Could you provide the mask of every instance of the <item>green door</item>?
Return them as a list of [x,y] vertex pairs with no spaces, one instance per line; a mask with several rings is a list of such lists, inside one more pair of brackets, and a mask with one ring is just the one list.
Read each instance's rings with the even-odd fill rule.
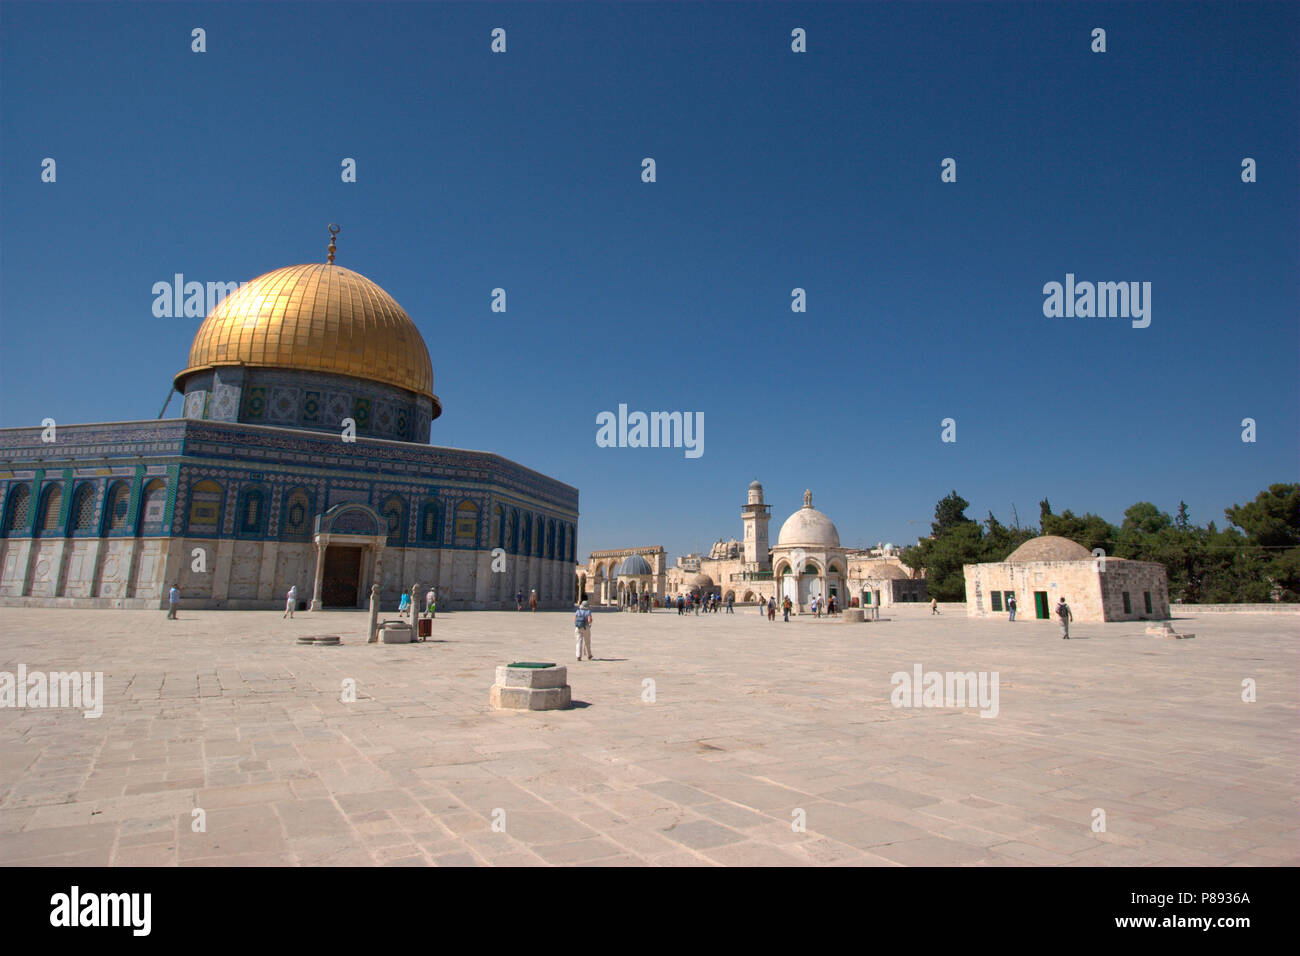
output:
[[1041,591],[1035,591],[1034,596],[1037,619],[1041,619],[1045,620],[1050,618],[1047,592]]

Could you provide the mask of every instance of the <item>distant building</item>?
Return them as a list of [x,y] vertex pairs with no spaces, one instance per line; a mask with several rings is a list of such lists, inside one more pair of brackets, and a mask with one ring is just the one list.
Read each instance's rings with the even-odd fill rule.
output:
[[[842,548],[834,522],[812,506],[812,491],[805,491],[803,507],[791,514],[781,527],[775,546],[769,544],[770,507],[764,501],[762,484],[755,480],[748,487],[746,504],[742,506],[743,538],[716,541],[706,556],[692,553],[679,557],[673,566],[667,566],[663,547],[592,552],[588,565],[577,569],[579,593],[585,591],[593,603],[627,606],[646,589],[660,603],[689,593],[697,597],[712,594],[744,604],[789,596],[797,611],[809,611],[813,597],[835,597],[840,608],[849,606],[854,599],[865,605],[878,602],[885,606],[898,602],[925,600],[925,580],[913,578],[901,563],[892,544],[864,551]],[[634,555],[646,559],[651,573],[638,575],[639,565],[622,570],[622,562]]]
[[1166,568],[1158,563],[1095,556],[1075,541],[1063,537],[1047,535],[1028,540],[1002,562],[964,565],[967,613],[971,618],[1006,614],[1006,596],[1015,593],[1018,619],[1053,620],[1055,605],[1064,596],[1075,621],[1161,620],[1170,617]]

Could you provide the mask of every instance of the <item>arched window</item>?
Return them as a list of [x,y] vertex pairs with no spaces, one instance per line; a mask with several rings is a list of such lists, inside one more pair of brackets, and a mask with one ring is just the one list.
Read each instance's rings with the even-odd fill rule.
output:
[[211,480],[204,480],[194,484],[191,489],[187,526],[187,535],[215,535],[219,533],[221,513],[224,492],[222,487],[218,482]]
[[535,556],[541,557],[543,554],[545,540],[545,523],[543,518],[539,517],[536,520],[534,543],[535,551]]
[[43,490],[41,506],[39,513],[38,533],[42,535],[57,534],[59,530],[59,522],[63,496],[61,485],[50,485]]
[[532,528],[532,517],[526,511],[522,516],[520,528],[520,544],[519,553],[526,555],[531,554]]
[[547,558],[553,560],[556,555],[556,526],[553,519],[548,522],[547,541],[547,549],[546,554]]
[[166,509],[166,484],[162,479],[154,478],[146,484],[141,497],[141,518],[139,535],[144,536],[155,536],[164,533],[163,523]]
[[517,553],[518,549],[519,519],[519,513],[517,509],[511,509],[508,518],[507,542],[506,547],[510,553]]
[[395,546],[403,544],[405,540],[405,529],[404,525],[405,507],[403,499],[396,495],[392,495],[384,503],[381,512],[386,524],[387,544],[391,546]]
[[565,540],[566,532],[566,527],[562,522],[558,527],[558,532],[557,553],[559,558],[563,560],[567,557]]
[[573,525],[569,525],[569,532],[568,536],[569,548],[569,552],[568,557],[570,561],[576,561],[576,529]]
[[280,538],[288,540],[305,540],[311,535],[312,499],[306,488],[299,487],[291,490],[286,495],[280,525]]
[[238,531],[239,535],[255,536],[261,534],[265,525],[266,515],[266,493],[261,489],[256,487],[247,490],[241,495],[238,522]]
[[74,493],[73,506],[73,532],[93,532],[95,493],[93,485],[86,483],[79,485]]
[[420,531],[420,541],[432,544],[441,543],[440,523],[441,505],[435,500],[428,500],[421,506]]
[[477,544],[478,532],[478,521],[479,509],[475,503],[467,500],[458,504],[456,508],[454,531],[454,543],[458,546],[467,546],[471,547]]
[[7,505],[4,530],[6,534],[21,533],[27,529],[30,517],[30,488],[24,484],[17,486],[11,490]]
[[504,541],[505,531],[503,511],[502,506],[498,505],[493,508],[492,517],[491,540],[495,548],[504,548]]
[[110,485],[106,498],[105,510],[102,519],[103,535],[112,532],[120,532],[126,530],[130,499],[129,485],[124,481],[118,481]]

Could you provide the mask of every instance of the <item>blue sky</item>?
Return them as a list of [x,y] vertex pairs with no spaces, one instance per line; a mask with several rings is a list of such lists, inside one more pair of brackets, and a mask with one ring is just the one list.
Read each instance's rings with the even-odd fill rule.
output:
[[[1297,480],[1300,329],[1298,141],[1300,17],[1295,4],[220,4],[4,4],[0,9],[0,426],[155,417],[201,320],[153,317],[151,286],[179,272],[199,281],[246,280],[283,265],[324,260],[327,222],[341,223],[338,261],[383,285],[411,315],[428,341],[444,414],[433,426],[434,443],[495,451],[580,488],[579,550],[661,544],[675,555],[741,532],[739,512],[749,480],[763,480],[776,529],[808,486],[847,544],[906,543],[927,532],[936,500],[954,488],[972,502],[971,516],[1036,523],[1039,499],[1118,521],[1128,504],[1149,499],[1172,513],[1181,497],[1201,523],[1273,482]],[[596,415],[618,407],[704,413],[704,456],[688,460],[680,449],[597,448]],[[1116,319],[1043,317],[1043,285],[1073,271],[1079,280],[1152,282],[1151,327]],[[489,311],[492,288],[507,289],[508,313]],[[507,29],[507,53],[489,52],[492,28]],[[1258,161],[1258,183],[1240,181],[1242,157]],[[807,289],[807,314],[790,312],[792,288]],[[957,159],[957,183],[940,183],[942,158]],[[1107,53],[1090,53],[1090,31],[1107,29]],[[792,28],[807,30],[808,53],[790,52]],[[357,159],[358,182],[340,182],[342,158]],[[57,183],[41,183],[42,158],[56,158]],[[194,26],[207,30],[207,53],[190,52]],[[641,182],[641,158],[655,158],[658,182]],[[1242,418],[1257,420],[1258,442],[1241,442]],[[940,421],[956,419],[957,442],[942,443]]]

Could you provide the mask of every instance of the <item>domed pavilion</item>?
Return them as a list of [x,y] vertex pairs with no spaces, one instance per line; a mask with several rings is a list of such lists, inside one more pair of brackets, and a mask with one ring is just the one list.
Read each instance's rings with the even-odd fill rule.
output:
[[42,443],[40,428],[0,429],[0,599],[3,603],[131,607],[165,607],[169,587],[180,585],[183,608],[281,608],[291,585],[312,609],[365,607],[375,584],[384,609],[396,608],[401,592],[436,590],[440,608],[512,608],[515,591],[536,592],[543,607],[567,607],[573,602],[578,489],[493,454],[428,445],[432,423],[441,413],[429,349],[416,323],[384,287],[336,263],[333,237],[327,261],[278,268],[243,284],[214,306],[194,336],[185,365],[172,382],[182,396],[180,418],[58,426],[55,444]]
[[803,498],[803,507],[789,516],[780,528],[777,541],[771,550],[771,564],[775,579],[779,584],[777,591],[778,603],[789,597],[798,612],[810,611],[813,597],[824,599],[835,596],[839,605],[844,605],[847,552],[841,546],[838,530],[827,516],[812,506],[812,492],[806,489]]
[[1072,539],[1045,534],[1022,543],[1002,561],[964,566],[967,615],[971,617],[1009,616],[1006,603],[1012,594],[1016,597],[1017,621],[1051,621],[1058,601],[1064,597],[1075,621],[1160,620],[1169,618],[1167,572],[1163,564],[1115,558],[1092,552]]

